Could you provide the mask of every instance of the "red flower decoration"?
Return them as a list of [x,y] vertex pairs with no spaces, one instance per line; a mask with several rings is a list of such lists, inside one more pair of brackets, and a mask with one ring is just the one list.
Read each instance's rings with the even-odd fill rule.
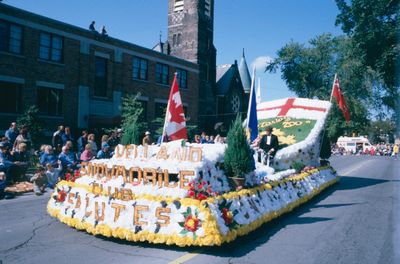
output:
[[222,217],[224,220],[226,225],[230,225],[233,221],[233,215],[231,211],[227,208],[223,208],[222,211]]
[[60,190],[58,193],[56,198],[57,202],[60,202],[61,203],[65,201],[67,193],[63,190]]
[[207,199],[207,196],[202,193],[200,193],[197,195],[197,199],[199,200],[203,200]]
[[184,228],[187,230],[191,232],[196,232],[199,227],[199,220],[196,216],[190,215],[185,219]]
[[189,196],[189,197],[193,198],[195,196],[195,192],[193,190],[189,190],[188,194]]

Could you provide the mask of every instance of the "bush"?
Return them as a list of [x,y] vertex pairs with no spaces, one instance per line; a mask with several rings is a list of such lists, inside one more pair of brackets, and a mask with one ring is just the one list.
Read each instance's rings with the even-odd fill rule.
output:
[[255,164],[251,149],[246,138],[245,131],[242,125],[242,121],[240,115],[238,115],[235,120],[227,135],[227,147],[224,154],[224,170],[226,175],[230,177],[237,177],[244,178],[246,174],[247,174],[255,169]]
[[121,144],[125,145],[132,144],[137,144],[137,145],[141,144],[141,140],[144,132],[146,128],[146,122],[141,121],[141,117],[143,110],[141,103],[137,101],[139,94],[134,97],[128,96],[123,98],[122,113],[122,122],[121,126],[123,131],[123,135],[121,139]]

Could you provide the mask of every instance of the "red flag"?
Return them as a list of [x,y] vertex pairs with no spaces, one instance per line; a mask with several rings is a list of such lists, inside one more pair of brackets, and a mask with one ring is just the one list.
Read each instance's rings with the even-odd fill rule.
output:
[[175,74],[170,93],[169,98],[165,121],[164,130],[169,140],[187,139],[186,118],[185,120],[184,112],[178,85],[177,78],[176,74]]
[[339,80],[335,75],[335,78],[332,92],[332,96],[336,98],[338,105],[342,112],[347,123],[348,122],[350,121],[350,113],[346,103],[342,92],[340,88],[340,85]]

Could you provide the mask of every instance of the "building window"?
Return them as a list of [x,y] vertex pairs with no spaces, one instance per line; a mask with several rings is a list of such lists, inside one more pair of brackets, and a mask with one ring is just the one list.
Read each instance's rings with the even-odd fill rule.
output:
[[39,113],[46,115],[53,116],[58,116],[62,115],[62,106],[63,90],[61,89],[55,89],[44,87],[38,87],[37,99],[38,97],[37,104],[39,109]]
[[162,64],[161,63],[157,63],[156,66],[156,82],[162,84],[168,85],[169,83],[169,69],[168,65]]
[[106,97],[107,95],[107,66],[108,60],[104,58],[95,56],[95,80],[94,95],[97,96]]
[[22,38],[22,27],[14,24],[9,23],[5,21],[0,21],[0,50],[3,51],[17,54],[21,54]]
[[177,74],[177,79],[179,87],[180,88],[186,89],[188,88],[187,83],[187,74],[188,74],[186,70],[181,69],[177,68],[176,70]]
[[168,104],[164,103],[156,102],[155,105],[155,117],[164,119],[165,117],[167,105]]
[[18,113],[20,110],[20,97],[21,85],[13,83],[6,82],[0,81],[0,98],[4,99],[0,105],[0,112],[5,113]]
[[174,5],[174,12],[179,12],[184,10],[184,0],[175,0]]
[[182,37],[181,33],[178,33],[177,38],[177,44],[178,46],[182,44]]
[[205,0],[205,15],[209,17],[211,16],[211,0]]
[[60,62],[62,61],[63,45],[63,38],[60,36],[55,35],[41,32],[40,37],[40,41],[39,58],[42,59],[51,61]]
[[144,59],[137,57],[133,57],[133,78],[136,79],[143,80],[147,80],[148,78],[148,61],[145,59]]

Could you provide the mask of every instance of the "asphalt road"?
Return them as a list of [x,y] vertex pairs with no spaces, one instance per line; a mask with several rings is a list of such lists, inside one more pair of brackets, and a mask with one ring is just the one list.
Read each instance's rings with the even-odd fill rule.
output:
[[97,263],[183,263],[259,263],[352,263],[380,263],[385,264],[400,263],[400,162],[383,157],[346,157],[333,157],[332,164],[342,177],[340,183],[330,188],[311,201],[287,215],[264,226],[251,234],[232,243],[218,248],[182,248],[142,243],[133,243],[100,237],[96,237],[69,227],[48,216],[46,212],[46,204],[49,195],[41,197],[27,195],[11,200],[0,200],[0,264],[13,263]]

